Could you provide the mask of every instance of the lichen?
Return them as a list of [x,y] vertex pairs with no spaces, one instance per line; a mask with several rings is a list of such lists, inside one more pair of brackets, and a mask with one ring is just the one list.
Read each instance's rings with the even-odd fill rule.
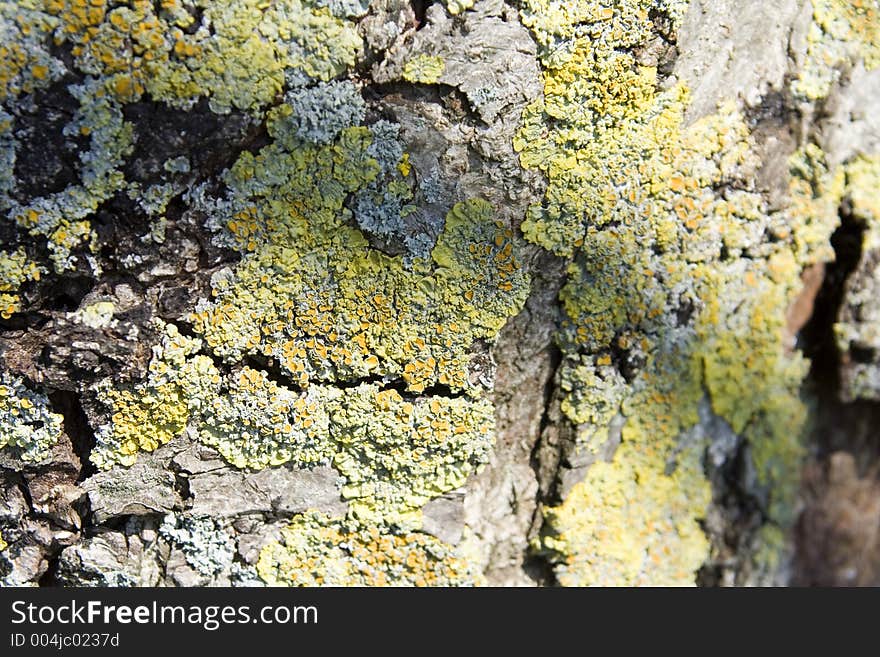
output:
[[99,468],[108,469],[117,464],[132,466],[140,450],[152,451],[184,432],[192,411],[211,400],[217,393],[221,377],[210,358],[199,353],[202,341],[181,335],[175,325],[167,324],[161,344],[154,346],[147,379],[130,388],[117,389],[105,380],[96,387],[98,399],[111,409],[111,422],[99,427],[96,433],[96,445],[89,458]]
[[316,0],[315,4],[319,7],[326,7],[332,15],[342,18],[359,18],[366,14],[369,8],[370,0]]
[[446,226],[432,252],[432,260],[413,258],[408,266],[401,256],[389,256],[372,248],[362,233],[347,222],[352,213],[343,205],[348,195],[369,187],[381,172],[380,163],[370,155],[374,135],[366,126],[344,128],[334,142],[324,146],[299,141],[284,118],[291,111],[282,106],[270,116],[269,131],[276,141],[255,155],[244,153],[224,178],[230,191],[225,199],[201,201],[221,239],[243,251],[244,258],[234,271],[214,277],[213,300],[200,302],[192,320],[213,352],[233,362],[250,353],[273,359],[302,388],[316,381],[348,380],[372,376],[402,378],[413,393],[438,383],[456,390],[476,387],[467,377],[468,351],[477,339],[492,340],[508,318],[523,306],[529,281],[519,266],[518,248],[512,232],[494,222],[490,204],[477,198],[457,205],[447,215]]
[[257,565],[258,574],[271,586],[467,586],[480,583],[480,576],[448,546],[430,535],[395,530],[383,524],[364,525],[311,512],[296,516],[282,532],[279,541],[269,543],[262,549]]
[[[690,440],[704,394],[709,394],[712,411],[750,443],[758,480],[771,491],[768,517],[782,528],[791,523],[801,448],[799,439],[807,414],[798,392],[808,364],[797,352],[791,354],[785,332],[786,310],[801,288],[801,268],[828,257],[828,240],[835,224],[811,212],[769,213],[755,185],[757,163],[746,123],[731,103],[686,128],[683,118],[689,94],[680,84],[660,91],[655,68],[640,66],[629,50],[653,37],[652,3],[633,0],[621,3],[526,2],[521,14],[536,36],[544,69],[544,96],[526,109],[515,144],[524,167],[542,170],[549,182],[543,202],[530,208],[522,228],[526,238],[572,260],[560,298],[565,313],[558,339],[564,355],[560,373],[563,412],[578,428],[579,448],[598,453],[601,438],[623,417],[621,441],[607,461],[594,462],[560,505],[546,510],[545,532],[538,545],[556,564],[556,574],[564,584],[691,584],[710,547],[699,525],[712,496],[702,463],[712,437]],[[659,8],[676,24],[687,3],[671,2]]]
[[473,7],[475,3],[475,0],[445,0],[446,7],[450,14],[457,15]]
[[869,71],[880,65],[880,12],[875,2],[868,0],[812,0],[812,20],[807,35],[807,50],[802,67],[792,85],[795,94],[805,99],[815,101],[826,97],[842,72],[860,60]]
[[21,379],[6,372],[0,372],[0,449],[5,448],[24,461],[34,463],[45,460],[61,436],[63,419],[61,415],[51,411],[49,401],[45,394],[30,390]]
[[1,531],[0,534],[0,553],[8,548],[8,544],[4,539]]
[[487,461],[494,438],[493,408],[490,402],[436,396],[407,400],[394,390],[381,390],[375,385],[362,385],[342,397],[331,413],[331,432],[337,444],[333,465],[346,478],[341,494],[348,499],[350,516],[375,523],[381,520],[403,524],[429,500],[463,485],[470,474]]
[[235,541],[220,525],[215,519],[208,517],[197,517],[170,513],[166,515],[158,529],[159,535],[182,552],[187,563],[204,577],[212,577],[231,570],[235,555]]
[[269,380],[267,374],[244,366],[224,392],[205,404],[199,435],[201,442],[216,448],[227,461],[239,468],[259,469],[292,461],[302,467],[330,462],[333,452],[333,444],[329,435],[329,416],[334,403],[341,393],[336,387],[312,386],[306,392],[298,394]]
[[50,15],[40,10],[42,3],[37,0],[19,0],[15,2],[0,2],[0,32],[3,36],[0,45],[0,104],[24,94],[28,94],[46,87],[65,73],[64,64],[50,54],[46,37],[55,28],[57,21]]
[[109,301],[98,301],[84,307],[76,314],[76,318],[84,325],[94,329],[101,329],[110,326],[113,322],[113,317],[116,311],[115,303]]
[[57,2],[50,3],[62,21],[56,30],[57,41],[71,41],[78,68],[101,79],[107,92],[122,103],[137,101],[145,94],[175,106],[189,108],[201,97],[208,97],[211,108],[221,114],[235,108],[258,113],[283,89],[286,69],[297,69],[314,79],[329,80],[354,63],[362,45],[354,25],[307,1],[296,0],[268,3],[257,0],[238,0],[220,3],[204,0],[163,2],[158,12],[151,1],[133,0],[121,6],[108,7],[102,2],[100,16],[85,22]]
[[9,319],[13,314],[21,311],[21,298],[18,292],[21,285],[28,281],[39,281],[44,270],[36,263],[28,259],[25,249],[21,247],[14,252],[6,251],[0,251],[0,318]]
[[276,127],[277,133],[290,134],[303,141],[324,145],[334,141],[344,129],[361,123],[365,117],[366,106],[357,87],[349,81],[333,81],[326,83],[318,83],[315,87],[293,90],[286,95],[286,105],[283,115],[276,113],[276,121],[280,122],[284,121],[290,124]]
[[423,54],[418,54],[408,60],[404,66],[402,75],[404,79],[410,82],[426,84],[435,84],[439,81],[445,70],[445,63],[441,57]]
[[[529,289],[518,238],[487,200],[461,199],[445,214],[419,212],[420,195],[441,202],[437,181],[419,182],[397,125],[370,113],[351,72],[363,48],[355,19],[365,16],[370,4],[360,0],[232,0],[223,3],[204,0],[27,0],[0,4],[3,29],[23,51],[0,64],[3,108],[0,112],[0,160],[12,172],[17,153],[18,98],[56,82],[58,94],[69,93],[80,106],[62,133],[68,145],[84,140],[72,185],[36,198],[22,198],[10,174],[0,172],[0,207],[18,233],[44,239],[55,271],[100,275],[96,211],[130,201],[151,223],[141,242],[170,242],[168,208],[175,197],[203,216],[216,244],[239,251],[240,262],[212,273],[210,298],[201,300],[187,318],[197,335],[181,334],[185,327],[158,322],[159,337],[143,380],[103,380],[92,387],[98,423],[91,463],[103,470],[132,465],[142,451],[151,452],[186,434],[239,469],[335,467],[349,512],[344,519],[310,516],[300,530],[340,540],[322,558],[348,551],[388,583],[472,583],[476,577],[448,545],[419,531],[423,504],[458,487],[487,460],[494,439],[493,366],[488,350],[507,320],[522,309]],[[123,175],[136,138],[129,105],[148,101],[184,111],[204,102],[214,113],[242,112],[251,125],[264,124],[270,141],[256,152],[243,149],[235,164],[216,179],[195,184],[187,157],[173,157],[164,163],[162,178],[129,180]],[[225,574],[231,552],[227,531],[212,519],[169,515],[159,532],[202,576]],[[109,300],[92,299],[66,318],[98,332],[121,326],[121,310]],[[3,254],[0,269],[10,308],[21,285],[41,273],[22,250]],[[441,59],[423,54],[408,62],[404,76],[431,85],[445,70]],[[143,262],[139,253],[119,254],[121,264]],[[373,577],[359,565],[351,571],[352,581]],[[463,1],[448,4],[453,14],[473,4]]]
[[64,130],[67,135],[89,136],[90,149],[79,154],[79,171],[80,183],[71,185],[59,192],[32,200],[24,205],[13,204],[8,214],[19,226],[35,236],[45,236],[55,270],[60,273],[74,267],[73,249],[85,244],[93,252],[96,248],[95,234],[87,218],[105,201],[125,185],[124,177],[119,169],[132,148],[132,127],[124,120],[121,108],[104,93],[98,80],[88,78],[82,84],[69,86],[69,90],[80,102],[79,110]]

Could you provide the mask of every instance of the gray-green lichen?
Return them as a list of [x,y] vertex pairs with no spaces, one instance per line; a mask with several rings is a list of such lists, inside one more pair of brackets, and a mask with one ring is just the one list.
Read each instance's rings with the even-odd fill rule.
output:
[[212,577],[231,569],[235,555],[235,543],[231,536],[222,529],[214,519],[167,514],[158,529],[159,535],[178,549],[182,551],[188,564],[205,577]]
[[0,449],[10,450],[23,461],[35,463],[45,460],[62,435],[62,415],[52,412],[47,396],[29,389],[20,378],[12,376],[5,372],[0,372]]

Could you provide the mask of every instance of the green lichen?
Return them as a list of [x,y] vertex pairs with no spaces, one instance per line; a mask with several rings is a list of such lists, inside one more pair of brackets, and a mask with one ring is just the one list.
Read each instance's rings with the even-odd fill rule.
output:
[[220,375],[210,358],[198,353],[202,341],[181,335],[174,325],[168,324],[161,344],[154,346],[147,379],[130,389],[117,389],[105,382],[97,387],[98,399],[111,409],[111,422],[96,430],[96,445],[89,458],[99,468],[108,469],[117,464],[128,466],[134,464],[139,450],[152,451],[165,444],[183,432],[190,418],[190,413],[216,396],[220,381]]
[[260,469],[293,461],[302,468],[328,462],[333,454],[333,443],[329,434],[329,415],[341,392],[335,387],[311,386],[307,392],[298,394],[269,380],[266,373],[245,366],[222,394],[205,404],[199,435],[201,442],[216,448],[227,461],[239,468]]
[[876,68],[880,63],[880,11],[874,0],[812,0],[812,20],[807,36],[807,50],[802,69],[792,86],[795,93],[802,98],[815,101],[826,97],[843,71],[858,61],[862,61],[868,70]]
[[110,326],[113,322],[113,318],[116,311],[115,303],[109,301],[99,301],[86,306],[76,314],[77,319],[83,324],[93,329],[101,329]]
[[422,54],[419,54],[408,60],[404,66],[403,73],[403,78],[410,82],[426,84],[435,84],[439,81],[445,70],[445,63],[441,57]]
[[[492,386],[492,369],[475,354],[492,343],[508,318],[522,309],[529,287],[516,238],[485,200],[469,199],[455,205],[443,220],[419,220],[413,205],[416,183],[396,125],[383,120],[365,127],[366,106],[356,83],[338,79],[354,65],[363,45],[352,18],[363,16],[368,6],[358,0],[235,0],[220,3],[203,0],[48,0],[26,5],[43,21],[35,32],[39,47],[64,46],[83,82],[67,89],[81,104],[64,135],[91,141],[79,162],[77,182],[59,192],[18,204],[12,201],[13,182],[0,177],[0,200],[19,229],[45,238],[57,273],[80,266],[82,256],[97,273],[96,240],[90,216],[115,194],[127,194],[153,222],[144,240],[164,242],[168,202],[184,192],[185,176],[168,177],[149,185],[125,180],[121,172],[133,146],[133,128],[124,119],[125,105],[148,98],[186,111],[204,98],[214,112],[244,111],[265,122],[271,142],[255,154],[246,150],[221,178],[224,188],[219,198],[210,196],[208,183],[185,190],[184,200],[205,213],[217,243],[240,251],[241,262],[213,274],[211,299],[200,301],[190,318],[199,337],[183,336],[173,324],[163,325],[144,381],[102,382],[93,389],[108,418],[97,430],[91,461],[101,469],[131,465],[142,451],[154,451],[186,432],[236,467],[250,471],[286,464],[292,467],[331,465],[339,471],[350,512],[344,520],[312,517],[311,529],[350,536],[363,563],[385,564],[389,583],[472,582],[472,575],[442,542],[417,532],[423,504],[459,486],[486,460],[494,438],[493,406],[483,395]],[[218,529],[191,519],[169,522],[162,535],[189,556],[198,555],[190,534],[206,539]],[[113,326],[115,305],[99,300],[70,316],[97,330]],[[411,61],[408,71],[422,82],[435,83],[443,71],[442,61],[428,57]],[[12,165],[16,157],[12,114],[0,114],[0,155]],[[25,64],[12,62],[5,83],[11,94],[30,91]],[[164,164],[168,174],[189,174],[190,162],[177,158]],[[60,62],[45,73],[47,84],[65,72]],[[369,554],[387,543],[394,554]]]
[[8,544],[4,539],[1,531],[0,534],[0,553],[8,548]]
[[20,286],[28,281],[39,281],[43,270],[38,264],[28,259],[25,249],[22,247],[13,252],[7,251],[0,251],[0,318],[9,319],[13,314],[21,311],[21,299],[18,293]]
[[[715,436],[693,439],[703,397],[708,393],[712,411],[750,443],[758,480],[772,492],[768,515],[781,527],[791,522],[806,411],[798,392],[808,364],[798,353],[791,353],[785,323],[786,311],[800,289],[800,269],[825,257],[833,223],[806,211],[770,215],[755,185],[758,164],[744,119],[731,104],[686,128],[683,118],[689,95],[681,85],[660,91],[655,69],[638,65],[630,49],[651,39],[653,3],[634,0],[621,3],[526,2],[521,15],[538,39],[544,71],[544,97],[526,109],[515,144],[524,167],[542,170],[549,182],[543,203],[530,208],[522,228],[527,238],[561,255],[574,256],[560,297],[565,313],[558,339],[565,355],[560,372],[563,412],[578,426],[576,450],[597,451],[622,423],[621,441],[607,461],[596,461],[560,505],[547,510],[545,531],[539,545],[556,563],[556,574],[564,584],[692,584],[710,548],[699,524],[712,497],[702,461]],[[659,6],[675,23],[683,14],[686,2]]]
[[473,7],[476,0],[445,0],[446,7],[450,14],[457,15]]
[[493,404],[485,400],[475,401],[464,398],[431,397],[407,400],[394,390],[381,390],[375,385],[362,385],[343,396],[331,413],[332,433],[337,443],[333,464],[345,478],[342,495],[348,499],[350,516],[361,520],[403,523],[411,519],[418,523],[417,511],[429,500],[462,486],[470,474],[487,461],[494,438]]
[[316,512],[298,515],[282,532],[280,540],[266,545],[260,553],[256,571],[271,586],[467,586],[481,583],[480,576],[448,546],[430,535],[394,530],[383,524],[361,524],[342,519],[335,519]]
[[29,390],[21,379],[5,372],[0,372],[0,449],[9,449],[15,455],[24,461],[34,463],[45,460],[61,436],[63,419],[61,415],[51,411],[48,398],[44,394]]
[[529,280],[519,267],[518,247],[511,231],[494,222],[490,204],[477,198],[457,205],[448,214],[445,228],[432,252],[432,260],[414,258],[408,267],[401,256],[392,257],[371,248],[363,233],[350,225],[351,212],[345,207],[346,197],[374,183],[381,166],[369,153],[373,136],[368,127],[348,127],[328,146],[303,142],[285,130],[288,107],[283,105],[270,116],[269,132],[277,140],[254,155],[245,152],[224,178],[230,192],[224,200],[202,201],[222,239],[245,254],[237,269],[214,276],[213,300],[200,303],[192,320],[212,350],[232,362],[252,353],[273,359],[298,385],[375,376],[402,378],[413,393],[438,383],[456,390],[479,387],[467,378],[468,351],[477,339],[493,340],[508,317],[523,307]]
[[120,102],[138,101],[144,93],[175,106],[190,108],[200,97],[207,97],[212,110],[223,114],[234,108],[259,113],[283,88],[286,74],[293,68],[314,79],[329,80],[353,64],[362,46],[354,25],[307,1],[295,0],[268,3],[257,0],[236,0],[232,2],[169,0],[156,7],[154,2],[134,0],[115,7],[100,3],[101,19],[85,22],[60,3],[51,3],[62,22],[56,30],[57,39],[71,41],[78,68],[102,79],[105,88]]

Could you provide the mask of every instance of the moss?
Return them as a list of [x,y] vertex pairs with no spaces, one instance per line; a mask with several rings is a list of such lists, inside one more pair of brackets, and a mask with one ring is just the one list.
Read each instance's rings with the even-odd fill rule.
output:
[[283,531],[280,540],[266,545],[261,552],[257,565],[258,574],[271,586],[466,586],[481,582],[479,576],[444,543],[426,534],[398,531],[381,524],[364,525],[346,520],[334,519],[316,512],[297,515]]
[[0,448],[7,448],[24,461],[35,463],[45,460],[61,436],[63,419],[61,415],[51,411],[48,399],[44,394],[27,389],[22,379],[5,372],[0,372]]
[[880,65],[880,16],[876,3],[845,0],[812,0],[812,21],[807,34],[807,50],[805,60],[799,75],[792,85],[795,94],[805,99],[815,101],[826,97],[843,70],[854,65],[858,61],[862,61],[867,69],[871,70]]
[[408,60],[404,66],[403,73],[403,78],[410,82],[426,84],[435,84],[439,81],[445,70],[445,64],[441,57],[422,54],[419,54]]

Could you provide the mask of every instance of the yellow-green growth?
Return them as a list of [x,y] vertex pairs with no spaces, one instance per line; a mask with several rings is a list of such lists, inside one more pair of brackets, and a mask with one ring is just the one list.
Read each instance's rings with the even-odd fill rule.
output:
[[101,329],[110,326],[113,321],[113,317],[116,310],[114,303],[109,301],[98,301],[87,306],[78,313],[78,320],[85,325],[94,329]]
[[225,391],[203,405],[199,436],[202,442],[216,448],[227,461],[239,468],[259,469],[292,461],[302,467],[329,462],[334,452],[329,430],[329,415],[342,391],[334,387],[312,386],[307,392],[298,394],[269,380],[266,373],[245,366],[232,380]]
[[487,400],[476,401],[465,398],[430,397],[407,400],[394,390],[381,390],[375,385],[362,385],[341,397],[331,414],[332,432],[338,448],[332,463],[346,479],[342,492],[349,501],[350,515],[361,520],[402,523],[408,521],[419,522],[417,511],[429,500],[463,485],[470,474],[487,461],[494,439],[494,408]]
[[374,138],[368,127],[345,128],[330,145],[304,143],[284,130],[285,104],[270,116],[269,132],[277,141],[254,155],[244,152],[225,178],[230,191],[223,202],[207,202],[221,238],[245,253],[241,264],[214,277],[213,300],[200,303],[192,321],[214,352],[233,362],[250,353],[272,358],[298,385],[371,376],[402,377],[411,391],[418,392],[438,383],[457,390],[481,387],[468,379],[467,366],[470,348],[477,339],[493,340],[507,319],[521,309],[528,291],[528,278],[519,265],[518,245],[511,231],[495,222],[490,204],[477,199],[457,204],[447,216],[446,227],[434,248],[432,261],[417,257],[408,267],[401,256],[392,257],[371,248],[361,231],[351,225],[351,212],[343,205],[348,196],[375,181],[380,164],[367,154]]
[[211,358],[197,353],[201,347],[201,341],[181,335],[173,324],[165,327],[162,343],[154,347],[147,380],[129,389],[118,390],[107,384],[98,387],[98,398],[112,410],[111,422],[99,428],[96,434],[96,446],[89,457],[98,468],[109,469],[115,464],[128,465],[134,464],[139,450],[152,451],[165,444],[183,432],[193,410],[212,400],[221,381]]
[[439,81],[445,70],[445,63],[441,57],[421,54],[415,56],[406,62],[403,72],[403,78],[410,82],[426,84],[435,84]]
[[8,545],[7,543],[4,539],[2,533],[0,533],[0,552],[1,552],[7,549]]
[[475,0],[445,0],[446,6],[450,14],[457,15],[473,7]]
[[[655,69],[638,65],[629,50],[653,36],[649,2],[554,2],[526,1],[521,14],[539,42],[544,70],[544,97],[528,107],[514,144],[524,166],[545,172],[549,186],[542,204],[531,207],[522,228],[527,238],[559,254],[574,257],[560,297],[565,311],[559,338],[564,354],[561,375],[563,412],[578,425],[576,450],[597,452],[618,416],[624,423],[621,442],[609,460],[595,463],[559,507],[549,509],[542,546],[557,564],[557,575],[566,584],[693,584],[695,573],[708,555],[708,543],[698,525],[710,500],[710,488],[702,469],[703,455],[715,437],[692,438],[701,402],[708,392],[712,410],[750,443],[759,481],[773,490],[769,512],[774,523],[790,523],[802,448],[799,441],[806,414],[798,392],[807,363],[790,349],[785,323],[786,311],[801,287],[801,268],[825,257],[836,214],[826,218],[807,212],[769,215],[755,184],[758,164],[745,122],[731,104],[686,128],[682,122],[689,95],[681,85],[660,92]],[[675,23],[684,13],[686,2],[669,2],[660,7]]]
[[22,284],[28,281],[39,281],[42,271],[40,266],[28,259],[24,248],[20,248],[14,252],[0,251],[0,317],[8,319],[14,314],[21,311],[21,299],[18,291]]
[[876,68],[880,63],[880,9],[874,0],[811,0],[813,12],[811,25],[807,34],[807,51],[803,67],[793,85],[795,93],[809,100],[818,100],[827,96],[832,86],[838,79],[842,71],[853,66],[858,61],[862,61],[868,70]]
[[44,394],[28,389],[21,379],[0,371],[0,449],[8,449],[24,461],[36,463],[47,458],[61,436],[63,419],[62,415],[51,412],[48,398]]
[[18,0],[14,2],[0,2],[0,32],[3,36],[0,45],[0,103],[45,87],[64,74],[64,66],[60,61],[51,56],[47,37],[55,28],[58,22],[55,18],[41,10],[42,3],[37,0]]
[[271,586],[469,586],[481,583],[480,576],[463,560],[457,557],[453,549],[437,539],[426,534],[396,531],[383,524],[362,524],[331,518],[316,512],[297,515],[281,533],[280,540],[266,545],[261,552],[257,565],[257,573]]

